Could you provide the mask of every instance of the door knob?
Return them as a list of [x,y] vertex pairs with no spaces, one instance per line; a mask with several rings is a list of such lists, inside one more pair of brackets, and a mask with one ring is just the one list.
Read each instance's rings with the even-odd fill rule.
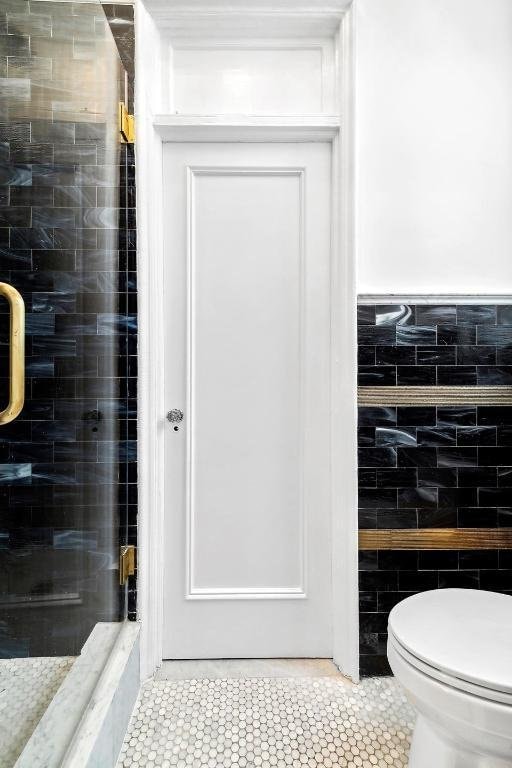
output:
[[173,409],[168,412],[166,417],[169,422],[174,424],[179,423],[183,420],[184,415],[182,410],[178,409]]

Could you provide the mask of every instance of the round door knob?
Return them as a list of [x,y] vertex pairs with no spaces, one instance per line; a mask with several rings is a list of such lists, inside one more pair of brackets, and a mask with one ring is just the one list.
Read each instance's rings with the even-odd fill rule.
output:
[[184,415],[182,410],[178,409],[171,409],[167,414],[167,420],[171,423],[180,423],[183,419]]

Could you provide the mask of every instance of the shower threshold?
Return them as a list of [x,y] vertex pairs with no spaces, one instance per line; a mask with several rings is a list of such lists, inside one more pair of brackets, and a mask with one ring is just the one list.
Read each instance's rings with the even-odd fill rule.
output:
[[[73,768],[92,768],[98,766],[109,768],[115,765],[139,688],[139,624],[127,621],[119,623],[97,623],[77,658],[69,660],[69,667],[46,701],[47,706],[32,723],[31,732],[16,762],[3,764],[0,756],[0,768]],[[45,659],[54,662],[63,660]],[[33,684],[32,692],[38,687]]]

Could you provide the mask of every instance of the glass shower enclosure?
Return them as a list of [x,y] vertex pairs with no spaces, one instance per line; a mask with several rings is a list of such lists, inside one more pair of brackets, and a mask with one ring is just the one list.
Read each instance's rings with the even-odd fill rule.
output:
[[126,98],[126,76],[101,3],[34,0],[0,0],[0,153],[2,184],[0,191],[0,377],[0,449],[0,658],[77,655],[96,622],[121,620],[126,614],[126,588],[119,585],[119,549],[126,542],[134,492],[134,374],[129,361],[136,343],[133,291],[130,287],[134,272],[132,148],[120,141],[118,104]]

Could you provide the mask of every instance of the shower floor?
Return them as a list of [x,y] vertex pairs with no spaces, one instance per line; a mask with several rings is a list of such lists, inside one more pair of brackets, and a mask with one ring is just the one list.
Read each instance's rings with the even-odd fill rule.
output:
[[356,686],[340,675],[324,669],[315,675],[315,662],[308,661],[304,676],[299,676],[296,662],[287,677],[282,661],[276,672],[271,662],[261,662],[260,676],[243,676],[243,662],[198,662],[196,678],[182,679],[183,675],[194,670],[192,662],[165,663],[155,679],[143,685],[127,732],[118,763],[118,768],[196,767],[221,768],[277,767],[308,768],[343,766],[347,768],[406,768],[414,714],[397,682],[392,678],[368,678]]
[[0,768],[12,768],[49,704],[75,661],[74,657],[42,657],[38,658],[4,659],[0,661]]

